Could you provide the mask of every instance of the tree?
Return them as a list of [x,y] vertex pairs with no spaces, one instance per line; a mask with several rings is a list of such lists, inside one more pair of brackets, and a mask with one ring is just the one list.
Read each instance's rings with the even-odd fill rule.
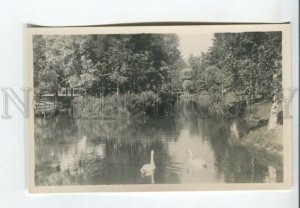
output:
[[272,99],[271,93],[273,88],[272,79],[273,74],[278,72],[282,68],[280,67],[281,53],[281,32],[247,32],[245,33],[216,33],[213,45],[206,54],[202,54],[202,59],[201,63],[205,69],[210,66],[215,66],[219,68],[223,75],[224,83],[226,87],[231,89],[231,91],[244,91],[248,93],[249,97],[255,98],[255,96],[260,95],[268,99]]
[[205,79],[205,82],[211,94],[219,96],[221,89],[226,89],[230,92],[243,92],[247,94],[249,104],[260,97],[273,103],[269,121],[269,129],[275,128],[277,121],[278,109],[278,103],[282,100],[281,86],[282,77],[281,73],[282,69],[281,63],[282,55],[282,36],[281,32],[246,32],[242,33],[219,33],[215,34],[213,44],[209,49],[207,53],[201,55],[201,57],[191,57],[189,61],[192,68],[198,73],[195,74]]
[[158,91],[163,84],[174,88],[178,87],[178,74],[182,66],[182,61],[178,47],[178,39],[176,35],[172,34],[109,34],[107,35],[52,35],[36,36],[33,38],[34,52],[34,78],[35,92],[40,93],[44,91],[50,91],[56,94],[60,88],[64,87],[71,88],[80,87],[84,88],[91,94],[96,94],[100,91],[105,94],[115,91],[117,94],[127,92],[139,92],[147,90],[151,90]]

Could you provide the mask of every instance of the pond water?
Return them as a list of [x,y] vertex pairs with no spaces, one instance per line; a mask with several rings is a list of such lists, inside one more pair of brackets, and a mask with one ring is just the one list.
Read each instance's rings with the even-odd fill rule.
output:
[[[53,117],[35,118],[35,182],[37,186],[50,185],[89,185],[112,184],[146,184],[150,183],[161,184],[206,183],[243,183],[282,182],[282,170],[277,170],[266,162],[252,155],[243,147],[232,144],[246,131],[239,119],[218,119],[202,118],[188,111],[184,111],[172,117],[149,119],[145,121],[121,120],[86,120],[76,119],[66,115],[60,115]],[[154,161],[156,169],[148,175],[141,175],[140,168],[145,164],[150,163],[150,151],[154,149]],[[193,165],[189,162],[197,158],[207,165],[199,164]],[[188,149],[192,152],[193,158],[189,159]]]

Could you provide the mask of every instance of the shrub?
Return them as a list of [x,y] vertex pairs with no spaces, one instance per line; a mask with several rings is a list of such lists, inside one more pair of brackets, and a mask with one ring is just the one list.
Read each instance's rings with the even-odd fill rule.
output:
[[129,116],[137,118],[146,117],[149,113],[155,106],[157,102],[158,104],[159,99],[157,95],[151,91],[147,91],[140,94],[128,93],[121,95],[114,94],[103,98],[89,97],[83,98],[85,97],[78,97],[74,99],[74,112],[75,116],[83,118],[128,118]]
[[108,96],[104,98],[89,97],[83,98],[85,97],[78,97],[74,99],[74,114],[76,117],[87,118],[110,118],[123,117],[127,117],[130,115],[122,105],[121,102],[121,98],[116,97],[118,96],[112,95],[114,96]]
[[144,117],[150,114],[150,111],[155,108],[156,103],[158,103],[160,99],[158,97],[154,92],[150,91],[145,91],[147,92],[143,92],[140,94],[128,93],[123,95],[124,97],[124,104],[125,108],[129,111],[131,116],[134,117]]

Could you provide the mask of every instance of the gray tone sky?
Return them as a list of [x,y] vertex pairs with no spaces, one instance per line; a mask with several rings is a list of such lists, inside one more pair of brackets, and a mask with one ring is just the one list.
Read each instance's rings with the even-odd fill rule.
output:
[[179,48],[181,52],[184,59],[185,60],[187,60],[191,54],[195,56],[200,55],[202,51],[203,52],[206,52],[208,48],[212,45],[213,33],[203,33],[199,34],[195,33],[180,33],[179,35],[178,33],[179,41]]

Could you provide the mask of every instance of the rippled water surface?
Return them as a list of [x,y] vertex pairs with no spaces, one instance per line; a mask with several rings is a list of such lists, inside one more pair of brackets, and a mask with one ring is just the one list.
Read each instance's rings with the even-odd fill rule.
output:
[[[148,183],[167,184],[190,183],[256,183],[265,182],[272,178],[272,167],[265,161],[252,155],[243,147],[232,145],[233,141],[245,131],[239,121],[233,120],[200,118],[192,115],[183,115],[175,117],[151,119],[144,121],[118,120],[79,120],[66,115],[53,117],[35,118],[35,181],[37,185],[73,185],[77,184],[84,185],[113,184],[143,184]],[[156,168],[154,172],[147,176],[141,175],[140,168],[145,164],[150,163],[150,150],[155,150],[154,161]],[[190,165],[189,161],[188,148],[193,154],[193,159],[200,159],[207,165]],[[282,170],[276,170],[276,182],[282,181]]]

